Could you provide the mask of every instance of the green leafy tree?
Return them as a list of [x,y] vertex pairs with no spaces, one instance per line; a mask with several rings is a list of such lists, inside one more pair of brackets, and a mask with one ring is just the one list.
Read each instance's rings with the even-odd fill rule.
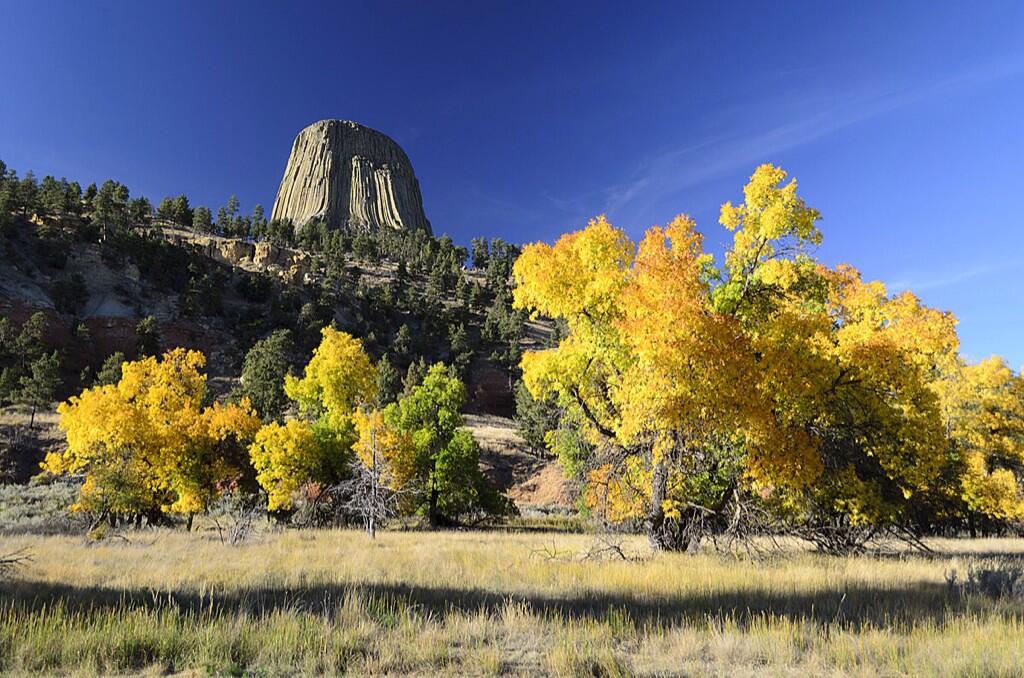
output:
[[411,329],[407,324],[403,323],[396,333],[395,338],[392,344],[392,351],[401,358],[406,358],[412,355],[414,349]]
[[40,358],[46,351],[44,337],[48,324],[46,314],[40,311],[34,314],[23,324],[15,342],[15,354],[23,361],[25,365]]
[[472,360],[473,356],[473,351],[465,325],[461,322],[450,327],[449,332],[449,341],[452,358],[453,363],[458,373],[464,375]]
[[136,352],[139,357],[154,356],[159,354],[161,340],[158,321],[154,316],[148,316],[138,322],[135,329],[136,339]]
[[62,313],[77,314],[81,308],[88,301],[89,293],[83,277],[77,273],[68,278],[59,280],[51,284],[50,291],[56,309]]
[[471,252],[473,267],[477,269],[485,269],[487,265],[489,254],[489,249],[487,240],[483,237],[476,237],[471,240]]
[[394,280],[397,296],[399,297],[403,296],[409,287],[410,279],[408,268],[405,261],[401,260],[397,265]]
[[308,250],[316,252],[323,251],[325,243],[327,242],[330,232],[325,222],[317,220],[311,220],[297,229],[296,238],[297,244],[301,247]]
[[8,400],[12,392],[17,387],[18,379],[18,357],[16,351],[17,334],[10,320],[5,316],[0,316],[0,401]]
[[469,282],[465,275],[460,272],[455,285],[455,292],[458,299],[463,305],[469,305],[472,300],[472,289],[473,285]]
[[52,403],[55,397],[56,390],[60,384],[60,357],[58,351],[43,355],[31,363],[29,373],[20,379],[20,390],[18,394],[18,401],[31,407],[31,414],[29,428],[34,428],[34,420],[37,409],[45,407]]
[[530,393],[523,382],[519,380],[514,388],[517,430],[526,442],[535,452],[542,453],[548,446],[548,434],[557,430],[561,414],[559,409],[552,399],[535,399]]
[[354,237],[352,248],[355,255],[360,258],[368,260],[372,262],[378,261],[380,257],[380,251],[377,243],[371,234],[362,232]]
[[245,356],[241,375],[243,392],[250,400],[257,413],[265,420],[276,419],[282,415],[289,401],[284,391],[285,376],[289,373],[291,362],[295,349],[290,330],[278,330],[267,337],[256,342]]
[[39,209],[39,188],[34,173],[30,170],[28,170],[18,186],[17,194],[19,206],[24,217]]
[[187,315],[217,315],[221,309],[223,282],[223,273],[215,268],[207,266],[203,260],[194,260],[188,266],[188,280],[184,294],[180,298],[182,312]]
[[127,187],[112,180],[107,180],[100,187],[93,202],[93,210],[92,219],[94,223],[98,225],[108,234],[126,229],[128,225],[128,210],[127,205],[129,198],[129,192]]
[[189,201],[186,195],[181,194],[174,200],[173,213],[173,221],[177,224],[186,227],[193,223],[193,211],[190,206]]
[[175,217],[174,206],[174,200],[169,196],[163,198],[159,204],[156,211],[156,217],[161,220],[173,222]]
[[401,396],[404,397],[410,394],[415,388],[421,384],[427,373],[429,367],[425,359],[421,356],[419,359],[410,363],[402,382],[402,387]]
[[193,210],[192,223],[192,230],[199,233],[209,233],[213,231],[212,216],[209,208],[202,206],[198,206]]
[[380,404],[385,405],[395,401],[401,389],[401,385],[402,380],[401,376],[390,360],[389,355],[385,353],[377,364],[377,371],[378,399]]
[[153,210],[150,201],[144,196],[139,197],[131,200],[128,204],[128,208],[129,218],[132,224],[145,226],[149,224],[153,215]]
[[240,203],[236,195],[231,195],[228,200],[225,206],[226,211],[231,220],[239,214],[240,207]]
[[451,287],[449,279],[448,270],[444,263],[439,259],[434,264],[428,276],[427,284],[425,294],[430,298],[439,300],[443,298],[446,293]]
[[82,189],[80,185],[77,181],[72,181],[67,185],[65,193],[65,209],[71,213],[77,215],[81,214],[82,206]]
[[65,211],[65,192],[64,187],[67,183],[65,178],[62,184],[56,180],[53,176],[47,175],[42,181],[39,188],[39,206],[45,212],[52,215],[59,215]]
[[215,226],[215,232],[224,235],[230,235],[230,230],[231,222],[226,208],[222,206],[223,207],[218,208],[217,216]]
[[509,289],[513,264],[521,251],[514,245],[505,242],[499,238],[493,238],[490,244],[490,249],[486,269],[486,277],[487,285],[494,295]]
[[94,379],[93,386],[115,385],[121,380],[122,374],[122,366],[128,360],[122,351],[116,351],[107,357],[102,364]]
[[455,523],[467,518],[508,515],[515,511],[513,503],[491,487],[479,468],[479,447],[470,432],[463,428],[464,421],[460,411],[467,401],[466,387],[444,364],[435,364],[428,371],[422,382],[399,400],[385,409],[384,418],[388,426],[411,437],[414,456],[410,463],[415,472],[409,483],[417,495],[416,512],[426,518],[432,527]]
[[46,354],[46,346],[44,342],[44,334],[47,327],[46,315],[42,312],[36,312],[17,331],[7,317],[0,317],[0,400],[17,400],[21,379],[29,374],[31,365]]
[[267,224],[266,233],[266,239],[279,246],[287,246],[291,245],[294,239],[294,223],[289,219],[274,219]]
[[93,183],[90,183],[85,190],[83,194],[83,202],[85,203],[85,207],[90,211],[94,210],[95,206],[95,200],[98,194],[97,184]]
[[10,236],[10,227],[12,224],[11,212],[14,206],[12,191],[10,184],[6,179],[4,172],[0,168],[0,237],[6,238]]
[[252,235],[259,236],[263,234],[267,225],[267,221],[264,209],[262,205],[258,203],[254,205],[250,219]]

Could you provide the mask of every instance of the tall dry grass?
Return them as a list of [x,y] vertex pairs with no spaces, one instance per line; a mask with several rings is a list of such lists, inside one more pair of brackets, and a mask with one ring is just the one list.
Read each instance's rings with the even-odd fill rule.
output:
[[385,532],[375,542],[354,531],[265,531],[241,546],[222,545],[214,532],[149,531],[89,545],[81,537],[28,535],[5,538],[1,550],[29,549],[35,558],[15,579],[0,584],[0,671],[7,673],[105,673],[324,674],[345,673],[631,675],[855,674],[860,675],[1020,675],[1024,666],[1024,610],[1020,601],[965,596],[946,585],[946,573],[984,562],[1024,559],[1024,540],[940,541],[934,556],[828,558],[796,550],[759,561],[710,554],[649,556],[641,539],[627,540],[623,548],[641,560],[578,560],[592,545],[594,536],[473,532]]

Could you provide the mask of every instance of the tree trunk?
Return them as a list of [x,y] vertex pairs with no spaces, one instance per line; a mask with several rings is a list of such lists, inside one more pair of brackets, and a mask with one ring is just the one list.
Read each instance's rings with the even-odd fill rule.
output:
[[439,492],[436,486],[437,464],[438,452],[435,450],[432,456],[433,460],[433,469],[429,477],[430,488],[428,500],[428,521],[430,529],[435,529],[441,526],[442,516],[439,514],[438,507]]
[[371,442],[372,458],[371,481],[371,493],[370,508],[368,522],[368,531],[371,539],[375,539],[376,533],[376,524],[375,520],[378,507],[377,498],[378,483],[379,479],[377,460],[377,451],[375,431],[371,426]]
[[663,506],[667,484],[667,469],[663,460],[659,460],[655,465],[652,472],[652,481],[649,514],[645,526],[652,549],[659,550],[663,548],[662,537],[665,521]]
[[428,523],[431,528],[437,528],[440,524],[440,517],[437,509],[438,493],[436,489],[432,487],[430,491],[428,502]]
[[187,532],[191,532],[193,524],[194,517],[194,513],[189,513],[187,520]]
[[650,545],[653,550],[686,551],[690,545],[683,539],[683,532],[679,521],[667,518],[664,511],[663,504],[666,497],[668,474],[668,468],[663,458],[655,464],[652,474],[651,501],[649,512],[645,525]]
[[652,474],[651,503],[645,526],[650,545],[653,550],[659,550],[685,552],[695,551],[700,544],[700,529],[686,529],[687,523],[685,518],[670,518],[665,515],[663,503],[666,498],[668,475],[668,469],[665,461],[661,460],[655,464]]

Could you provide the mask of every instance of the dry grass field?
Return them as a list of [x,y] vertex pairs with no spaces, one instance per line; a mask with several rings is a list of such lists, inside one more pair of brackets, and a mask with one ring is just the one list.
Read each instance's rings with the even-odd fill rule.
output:
[[1024,606],[1019,599],[966,595],[947,585],[947,574],[987,563],[1021,564],[1024,540],[935,541],[933,555],[827,558],[795,549],[759,560],[711,554],[651,556],[639,537],[621,543],[630,561],[617,556],[582,558],[594,546],[594,535],[498,532],[384,532],[374,541],[355,531],[263,531],[237,547],[224,544],[209,526],[200,532],[144,531],[91,544],[76,536],[10,536],[2,539],[2,552],[25,548],[34,558],[0,586],[0,672],[7,674],[157,674],[314,675],[318,674],[587,675],[1022,675],[1024,664]]

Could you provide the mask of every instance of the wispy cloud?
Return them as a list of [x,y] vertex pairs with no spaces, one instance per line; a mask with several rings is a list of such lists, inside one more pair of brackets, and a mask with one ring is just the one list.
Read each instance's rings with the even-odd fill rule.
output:
[[722,176],[742,167],[749,168],[782,152],[814,141],[850,126],[924,101],[951,95],[1024,73],[1024,60],[988,63],[958,72],[922,85],[911,87],[882,89],[848,94],[838,100],[818,94],[805,95],[782,102],[785,109],[812,111],[808,114],[756,130],[737,130],[697,143],[684,143],[656,154],[641,163],[633,175],[604,189],[572,200],[561,199],[562,205],[578,204],[584,199],[591,200],[596,192],[602,196],[605,211],[613,216],[626,212],[641,213],[668,196]]
[[915,292],[921,292],[956,285],[960,283],[1007,270],[1011,265],[1004,262],[998,262],[971,267],[949,272],[941,275],[931,275],[911,276],[891,281],[885,281],[886,287],[890,292],[900,292],[906,290],[911,290]]

